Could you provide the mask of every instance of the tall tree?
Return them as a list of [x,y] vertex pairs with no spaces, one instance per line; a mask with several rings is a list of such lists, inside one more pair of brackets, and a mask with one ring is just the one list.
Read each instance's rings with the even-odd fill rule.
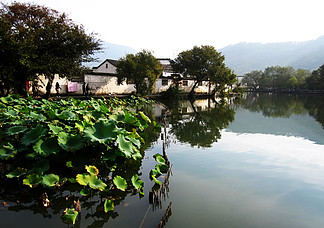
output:
[[151,52],[144,50],[136,54],[128,54],[125,58],[121,58],[116,70],[118,79],[118,84],[120,84],[126,79],[131,82],[135,84],[136,93],[143,96],[148,94],[152,92],[155,85],[156,80],[158,79],[162,72],[162,66],[160,62],[155,58]]
[[200,47],[195,46],[190,50],[184,51],[178,54],[178,55],[175,59],[170,62],[175,72],[182,74],[185,76],[192,77],[195,81],[194,85],[190,92],[191,95],[194,94],[194,90],[199,82],[206,80],[214,83],[215,87],[214,88],[213,93],[220,92],[224,91],[226,85],[232,86],[236,80],[236,76],[230,69],[225,66],[225,57],[212,46],[206,45],[205,47],[204,45]]
[[78,73],[82,70],[82,62],[91,61],[90,55],[100,48],[99,41],[94,38],[94,34],[87,35],[82,25],[77,25],[65,15],[46,7],[28,3],[19,3],[15,2],[10,5],[2,4],[0,11],[0,38],[1,42],[0,47],[1,58],[0,65],[0,79],[7,89],[10,88],[22,95],[26,95],[26,81],[29,80],[33,81],[39,75],[43,75],[49,79],[49,90],[55,74],[59,74],[60,77],[68,77]]

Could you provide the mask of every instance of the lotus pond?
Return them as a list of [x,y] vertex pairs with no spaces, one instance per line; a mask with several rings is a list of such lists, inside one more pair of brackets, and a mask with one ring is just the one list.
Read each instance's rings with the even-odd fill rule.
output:
[[[226,101],[199,100],[193,101],[167,101],[159,106],[136,97],[127,101],[104,99],[84,101],[68,100],[53,106],[30,100],[18,102],[15,97],[1,99],[3,111],[1,116],[2,132],[1,164],[0,211],[2,226],[10,227],[157,227],[162,219],[166,227],[322,227],[324,223],[324,97],[320,95],[294,95],[246,94],[242,99]],[[4,119],[11,119],[9,125]]]

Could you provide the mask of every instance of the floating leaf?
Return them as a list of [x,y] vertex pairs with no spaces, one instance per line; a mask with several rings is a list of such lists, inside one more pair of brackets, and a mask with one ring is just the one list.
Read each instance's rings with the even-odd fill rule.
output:
[[165,164],[166,161],[165,160],[161,154],[158,153],[153,156],[157,162],[159,162],[161,164]]
[[87,186],[89,182],[90,175],[87,173],[83,173],[85,174],[77,174],[76,179],[77,182],[81,185]]
[[110,200],[106,199],[104,203],[104,209],[105,213],[110,212],[108,211],[113,211],[114,209],[114,204],[112,200]]
[[66,164],[67,167],[69,168],[73,168],[72,161],[67,161]]
[[136,189],[141,191],[142,190],[144,186],[144,182],[140,179],[139,178],[137,174],[136,174],[132,176],[131,180],[133,185]]
[[63,111],[59,114],[56,116],[60,119],[69,120],[76,120],[77,118],[77,117],[73,112],[66,110]]
[[34,187],[41,183],[43,179],[42,178],[42,177],[37,174],[33,173],[34,174],[30,174],[24,179],[23,180],[23,184],[26,185],[31,186],[29,187]]
[[35,152],[43,156],[49,156],[49,155],[58,153],[60,151],[60,147],[56,138],[50,138],[43,141],[42,139],[37,142],[33,148],[34,148]]
[[129,141],[125,139],[124,135],[118,135],[117,138],[116,143],[117,141],[118,147],[123,154],[128,158],[131,157],[131,156],[133,152],[133,146],[132,142]]
[[99,189],[101,191],[105,189],[107,185],[96,176],[95,175],[91,175],[89,178],[89,186],[94,189]]
[[117,127],[114,121],[102,121],[102,120],[90,127],[86,127],[84,131],[84,137],[87,138],[93,142],[106,143],[108,143],[115,139],[117,135]]
[[1,145],[0,152],[0,158],[6,160],[15,156],[17,152],[13,146],[13,145],[8,142],[5,144]]
[[26,145],[27,146],[38,141],[40,137],[45,135],[47,132],[47,130],[40,125],[36,126],[38,127],[33,128],[24,135],[22,139],[22,144]]
[[166,173],[168,171],[169,167],[167,165],[163,164],[157,164],[155,167],[155,169],[159,171],[161,173]]
[[67,151],[76,151],[82,148],[83,148],[84,144],[83,146],[82,140],[80,135],[77,135],[69,134],[65,132],[60,132],[58,135],[58,142],[62,149],[66,150]]
[[40,121],[41,122],[46,120],[46,117],[44,115],[35,113],[36,112],[30,112],[29,116],[33,119],[37,121]]
[[58,134],[62,131],[63,131],[63,128],[61,127],[50,124],[48,125],[53,134],[57,135]]
[[94,166],[90,166],[92,165],[88,166],[86,164],[85,168],[90,174],[98,176],[97,175],[99,174],[99,170]]
[[144,120],[149,123],[151,123],[151,122],[150,118],[145,115],[141,110],[139,113]]
[[60,179],[58,175],[52,174],[48,174],[43,176],[42,184],[46,186],[51,187],[55,186],[59,181],[59,179]]
[[79,213],[74,209],[70,209],[66,208],[66,209],[61,217],[62,221],[65,223],[71,224],[75,224],[76,219]]
[[23,126],[12,126],[14,127],[10,127],[7,131],[6,133],[9,135],[13,135],[21,133],[27,130],[28,129]]
[[130,141],[139,148],[140,148],[141,144],[140,140],[136,139],[132,137],[126,136],[125,138],[129,140]]
[[81,190],[80,193],[80,194],[84,196],[88,196],[91,192],[90,189],[86,188],[85,188]]
[[113,182],[117,188],[123,191],[125,191],[127,188],[127,183],[125,179],[119,176],[115,176],[113,180]]
[[27,170],[25,168],[21,168],[19,167],[14,170],[14,171],[7,174],[6,177],[9,178],[19,177],[25,174],[26,174]]
[[152,178],[156,184],[161,185],[161,182],[157,180],[155,176],[153,175],[151,175]]

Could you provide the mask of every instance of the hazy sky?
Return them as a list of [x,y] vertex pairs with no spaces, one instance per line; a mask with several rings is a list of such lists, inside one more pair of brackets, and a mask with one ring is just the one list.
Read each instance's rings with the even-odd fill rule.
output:
[[[324,1],[320,0],[197,0],[193,1],[188,0],[62,0],[17,0],[17,2],[31,2],[47,6],[56,10],[67,13],[70,18],[77,23],[84,25],[88,33],[93,32],[98,34],[98,38],[107,42],[129,46],[139,51],[145,49],[152,51],[157,58],[166,57],[173,58],[180,52],[191,48],[195,45],[212,45],[217,49],[240,42],[275,42],[312,40],[324,35],[323,26],[324,19],[323,15]],[[14,1],[8,0],[1,0],[2,2],[9,3]]]

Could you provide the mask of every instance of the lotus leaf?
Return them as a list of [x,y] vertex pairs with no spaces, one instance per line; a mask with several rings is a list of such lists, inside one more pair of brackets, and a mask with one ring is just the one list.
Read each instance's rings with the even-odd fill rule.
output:
[[60,147],[56,138],[50,138],[43,141],[42,139],[37,142],[33,148],[34,148],[35,152],[36,152],[41,155],[46,157],[47,156],[58,153],[60,151]]
[[128,136],[124,137],[130,141],[139,148],[140,148],[141,144],[140,140],[137,139],[133,137]]
[[117,176],[114,177],[113,182],[117,188],[123,191],[125,191],[127,188],[127,183],[125,179],[117,175]]
[[46,120],[46,117],[44,115],[35,113],[36,112],[30,112],[29,116],[33,119],[34,119],[41,122]]
[[141,180],[139,178],[137,174],[135,174],[131,179],[133,185],[136,189],[140,191],[142,190],[144,186],[144,182]]
[[37,174],[33,173],[34,174],[30,174],[24,179],[23,180],[23,184],[26,185],[31,186],[29,187],[34,187],[41,183],[43,179],[42,178],[42,177]]
[[89,186],[94,189],[99,189],[101,191],[105,189],[107,185],[101,180],[96,176],[94,175],[90,175],[89,180]]
[[87,196],[91,193],[89,189],[87,188],[85,188],[81,190],[80,193],[82,196]]
[[73,168],[72,161],[67,161],[66,164],[67,167],[69,168]]
[[18,112],[14,110],[10,110],[4,114],[8,116],[14,117],[18,116]]
[[6,97],[2,97],[1,96],[0,101],[6,104],[8,104],[14,101],[14,100],[10,95]]
[[83,148],[84,144],[83,146],[82,140],[80,135],[77,135],[69,134],[65,132],[60,132],[58,135],[58,142],[62,149],[66,150],[67,151],[76,151],[82,148]]
[[69,120],[76,120],[77,118],[77,117],[73,112],[66,110],[63,111],[59,114],[56,116],[60,119]]
[[165,160],[161,154],[158,153],[153,156],[157,162],[159,162],[161,164],[165,164],[166,161]]
[[150,118],[145,115],[141,110],[139,113],[144,120],[149,123],[151,123],[151,122]]
[[0,149],[0,158],[2,159],[6,159],[4,160],[11,158],[15,156],[17,152],[17,150],[15,150],[14,146],[8,142],[7,143],[2,145]]
[[89,182],[90,175],[87,173],[83,173],[85,174],[77,174],[76,179],[77,182],[81,185],[87,186]]
[[9,135],[13,135],[21,133],[27,130],[28,129],[23,126],[12,126],[14,127],[10,127],[7,131],[6,133]]
[[161,173],[166,173],[168,171],[169,167],[167,165],[163,164],[157,164],[155,167],[155,169],[159,171]]
[[97,142],[105,144],[109,143],[116,138],[118,129],[114,121],[105,121],[101,120],[97,122],[97,123],[90,127],[86,127],[84,131],[84,136],[89,139],[93,142]]
[[88,166],[86,164],[85,169],[92,175],[98,175],[99,174],[99,170],[94,166],[90,166],[92,165]]
[[134,124],[139,121],[138,120],[137,118],[133,116],[128,113],[126,113],[124,119],[125,122],[129,124]]
[[110,200],[106,199],[104,203],[104,209],[105,213],[110,212],[108,211],[113,211],[114,209],[114,204],[112,200]]
[[25,174],[26,174],[27,170],[23,168],[17,167],[19,168],[17,168],[13,171],[7,174],[6,177],[9,178],[19,177]]
[[142,159],[142,156],[140,152],[138,151],[136,151],[133,155],[132,153],[132,157],[134,160],[138,160]]
[[58,175],[52,174],[48,174],[43,176],[42,184],[46,186],[51,187],[55,186],[59,181],[60,179]]
[[58,134],[62,131],[63,131],[63,128],[55,125],[50,124],[48,125],[53,134],[57,135]]
[[76,219],[78,215],[78,211],[77,211],[74,209],[69,209],[67,208],[64,212],[62,216],[61,217],[62,221],[65,223],[71,224],[75,224]]
[[33,128],[24,135],[22,139],[22,144],[26,145],[27,146],[38,141],[40,137],[45,135],[47,132],[47,130],[40,125],[36,126],[38,127]]
[[123,154],[128,158],[130,158],[133,152],[133,146],[132,142],[125,139],[124,135],[118,135],[117,138],[116,143],[117,141],[118,147]]
[[155,176],[153,175],[151,175],[152,180],[153,179],[156,184],[161,185],[161,182],[157,180]]

